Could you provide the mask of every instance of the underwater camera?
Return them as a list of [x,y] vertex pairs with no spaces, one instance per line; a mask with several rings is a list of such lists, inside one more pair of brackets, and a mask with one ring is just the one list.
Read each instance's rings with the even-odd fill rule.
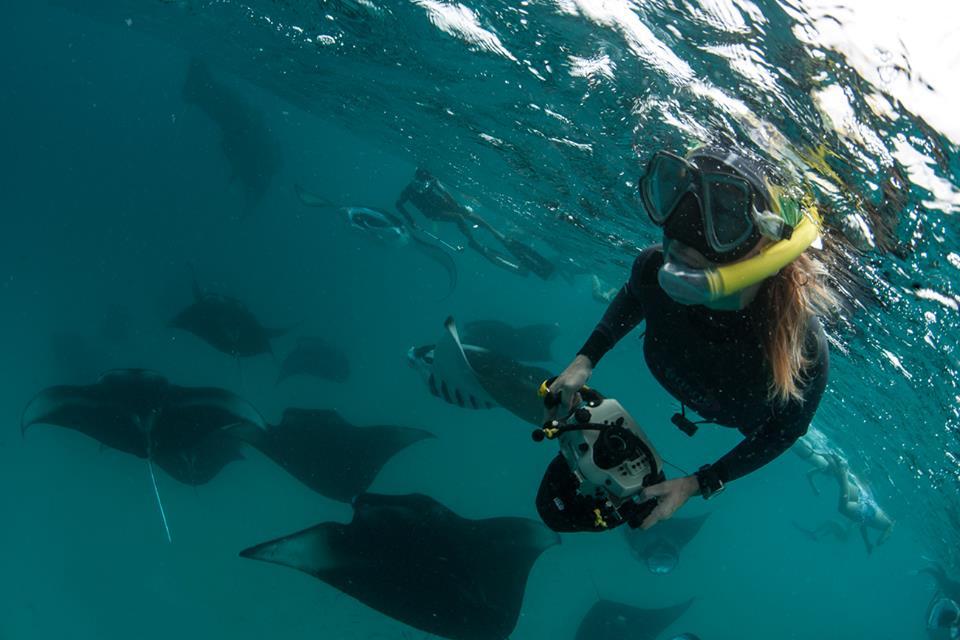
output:
[[[569,413],[549,420],[531,435],[536,442],[558,439],[562,455],[578,484],[578,494],[593,501],[597,529],[607,529],[625,523],[636,529],[656,505],[656,499],[643,500],[641,492],[644,487],[665,481],[661,459],[643,431],[617,400],[606,398],[595,390],[585,387],[580,392],[581,400]],[[550,378],[541,385],[539,392],[548,411],[556,410],[562,404],[559,395],[549,392]]]

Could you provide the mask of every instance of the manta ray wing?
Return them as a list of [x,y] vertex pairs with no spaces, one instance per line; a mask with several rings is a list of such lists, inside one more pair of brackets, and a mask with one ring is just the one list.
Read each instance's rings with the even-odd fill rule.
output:
[[23,413],[21,421],[21,430],[24,434],[30,426],[37,424],[51,424],[80,432],[111,448],[143,458],[147,457],[148,448],[146,434],[138,427],[138,415],[134,408],[111,397],[98,385],[81,386],[54,386],[43,390],[29,402]]
[[692,604],[692,600],[674,606],[656,609],[643,609],[608,600],[599,600],[588,612],[577,629],[576,640],[654,640],[669,626],[679,618]]
[[463,349],[469,361],[471,368],[481,385],[498,404],[526,422],[540,426],[544,418],[544,408],[542,399],[537,395],[540,384],[553,375],[548,371],[540,367],[524,364],[496,352],[464,345]]
[[298,480],[316,492],[335,500],[346,502],[366,491],[383,466],[399,451],[421,440],[434,437],[431,433],[418,429],[395,426],[380,426],[360,427],[350,424],[334,411],[290,408],[285,411],[281,423],[271,427],[265,432],[254,432],[244,427],[231,429],[232,433],[255,447]]
[[423,238],[419,233],[411,232],[411,237],[415,248],[422,254],[442,267],[446,273],[448,278],[448,285],[447,290],[441,300],[446,300],[454,291],[458,283],[458,271],[455,263],[453,259],[446,250],[427,239]]
[[499,405],[498,401],[484,388],[465,353],[453,318],[449,317],[445,322],[445,329],[434,350],[434,358],[428,383],[432,392],[447,402],[467,409],[489,409]]
[[552,345],[560,330],[553,324],[538,324],[515,327],[499,320],[480,320],[467,323],[462,337],[465,343],[482,347],[509,357],[517,361],[546,362],[553,360]]
[[212,433],[237,424],[248,424],[263,431],[268,427],[263,418],[251,404],[229,391],[211,387],[181,387],[172,385],[152,437],[154,449],[159,452],[180,451],[192,448]]

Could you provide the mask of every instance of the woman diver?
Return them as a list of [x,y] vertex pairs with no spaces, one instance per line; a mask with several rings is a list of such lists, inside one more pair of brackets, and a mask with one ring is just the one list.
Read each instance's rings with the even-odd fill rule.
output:
[[[828,375],[828,345],[817,316],[833,312],[838,299],[826,283],[824,265],[804,252],[818,238],[821,222],[810,198],[799,199],[774,182],[773,168],[745,154],[715,147],[700,147],[684,158],[660,150],[653,156],[639,182],[640,197],[651,220],[663,230],[663,245],[647,248],[635,260],[629,280],[616,295],[597,326],[569,366],[552,383],[549,389],[571,407],[602,356],[645,319],[644,358],[657,381],[682,404],[673,422],[690,433],[695,428],[685,413],[690,408],[708,422],[739,429],[745,439],[714,463],[702,466],[695,474],[646,486],[643,499],[657,498],[657,505],[640,525],[645,529],[670,516],[692,496],[713,497],[732,481],[754,471],[786,451],[808,428],[825,388]],[[557,531],[588,531],[596,528],[591,502],[575,493],[578,485],[564,459],[559,456],[549,466],[536,500],[542,520]]]

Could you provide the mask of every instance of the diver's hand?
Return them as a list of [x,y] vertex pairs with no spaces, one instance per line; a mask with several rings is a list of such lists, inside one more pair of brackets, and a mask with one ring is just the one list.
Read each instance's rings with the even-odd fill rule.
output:
[[582,354],[577,356],[555,380],[549,387],[549,391],[554,394],[560,394],[561,401],[569,410],[575,405],[579,398],[579,392],[589,379],[592,373],[593,366],[589,358]]
[[658,504],[641,524],[641,528],[645,530],[650,528],[659,521],[669,519],[690,497],[699,493],[700,488],[697,477],[692,475],[684,477],[665,481],[645,488],[643,492],[643,498],[658,498]]

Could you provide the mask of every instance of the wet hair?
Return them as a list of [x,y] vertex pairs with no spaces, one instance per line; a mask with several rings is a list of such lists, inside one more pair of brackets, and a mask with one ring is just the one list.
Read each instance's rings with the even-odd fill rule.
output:
[[422,181],[430,180],[433,176],[426,169],[422,167],[417,167],[415,174],[415,178],[419,180],[424,180]]
[[768,399],[782,403],[803,400],[802,387],[805,381],[805,372],[812,362],[806,350],[806,339],[810,325],[815,316],[829,316],[834,314],[840,306],[840,298],[827,281],[827,269],[821,261],[804,253],[769,279],[763,289],[768,317],[768,330],[764,338],[764,351],[770,365],[772,375],[768,390]]

